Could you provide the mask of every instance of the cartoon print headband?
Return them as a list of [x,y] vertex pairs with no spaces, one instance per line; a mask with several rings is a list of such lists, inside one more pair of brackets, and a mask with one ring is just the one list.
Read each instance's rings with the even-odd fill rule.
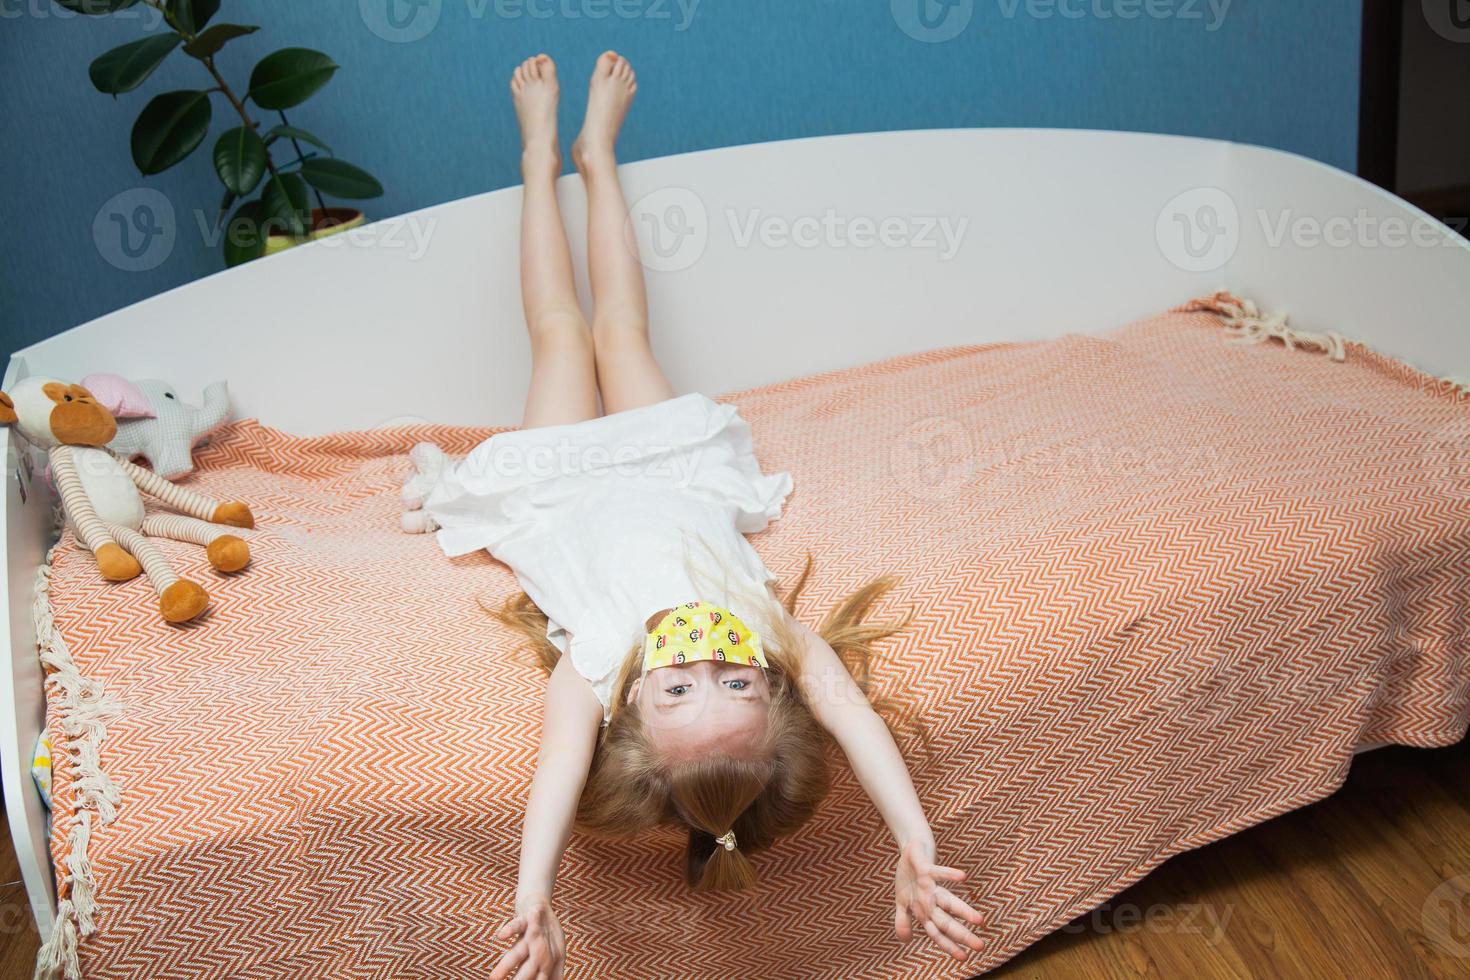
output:
[[729,610],[712,604],[694,601],[677,606],[664,616],[646,636],[643,667],[645,671],[673,665],[703,661],[720,661],[766,668],[767,664],[760,637]]

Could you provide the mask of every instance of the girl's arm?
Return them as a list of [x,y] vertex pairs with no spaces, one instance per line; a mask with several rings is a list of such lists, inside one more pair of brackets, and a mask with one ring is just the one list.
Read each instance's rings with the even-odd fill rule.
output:
[[515,941],[496,966],[491,980],[501,980],[524,968],[527,976],[560,976],[564,954],[564,936],[550,904],[556,874],[569,837],[594,750],[604,711],[589,683],[577,673],[566,655],[558,661],[547,685],[537,768],[530,790],[522,832],[521,855],[514,918],[497,932],[497,939]]
[[805,641],[800,680],[804,698],[819,722],[828,730],[843,750],[857,778],[888,827],[901,853],[896,872],[895,927],[900,939],[909,940],[917,923],[935,942],[956,958],[965,958],[968,949],[980,950],[983,942],[966,927],[984,922],[975,910],[939,883],[964,881],[965,872],[935,864],[935,842],[904,761],[885,722],[872,707],[836,653],[820,636],[801,623],[794,624]]

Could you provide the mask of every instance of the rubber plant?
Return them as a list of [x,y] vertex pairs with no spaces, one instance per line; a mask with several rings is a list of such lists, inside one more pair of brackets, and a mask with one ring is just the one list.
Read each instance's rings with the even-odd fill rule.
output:
[[[131,156],[143,176],[158,174],[184,161],[206,140],[212,121],[215,95],[221,95],[240,124],[220,134],[213,147],[213,164],[225,192],[215,223],[230,215],[223,239],[224,262],[232,267],[263,255],[269,233],[301,238],[314,229],[311,202],[313,195],[325,220],[330,212],[322,195],[351,200],[376,198],[384,192],[380,183],[367,171],[335,157],[330,147],[314,134],[290,125],[284,112],[306,102],[329,82],[339,67],[327,54],[304,48],[286,48],[267,55],[255,65],[243,96],[229,85],[215,61],[228,43],[256,32],[258,26],[211,22],[220,9],[220,0],[55,0],[61,7],[86,15],[107,15],[141,4],[159,10],[166,28],[102,54],[90,65],[90,79],[98,91],[115,97],[136,90],[177,49],[200,64],[213,82],[212,87],[165,92],[153,97],[140,113],[131,133]],[[276,113],[280,123],[265,130],[255,116],[257,110]],[[275,158],[276,150],[284,145],[293,158],[281,165]]]

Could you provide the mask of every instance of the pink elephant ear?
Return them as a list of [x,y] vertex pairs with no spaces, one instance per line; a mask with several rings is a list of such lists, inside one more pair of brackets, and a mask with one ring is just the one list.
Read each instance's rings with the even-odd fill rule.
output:
[[156,417],[145,393],[132,382],[115,374],[95,373],[81,379],[81,385],[92,393],[99,403],[117,419],[144,418]]

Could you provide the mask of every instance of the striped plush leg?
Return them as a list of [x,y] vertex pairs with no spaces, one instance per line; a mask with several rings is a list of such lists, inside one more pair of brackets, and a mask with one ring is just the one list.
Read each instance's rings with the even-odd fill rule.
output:
[[161,500],[177,510],[203,521],[245,528],[254,528],[254,518],[247,505],[239,502],[220,502],[162,478],[152,471],[125,460],[118,460],[140,490]]
[[178,576],[158,549],[142,532],[119,525],[109,525],[108,530],[142,565],[160,600],[160,612],[168,622],[182,622],[192,619],[203,611],[208,602],[208,595],[201,586]]
[[154,514],[145,518],[142,528],[144,535],[204,545],[209,561],[219,571],[229,573],[241,570],[250,562],[250,551],[247,543],[221,526],[191,517],[171,514]]

